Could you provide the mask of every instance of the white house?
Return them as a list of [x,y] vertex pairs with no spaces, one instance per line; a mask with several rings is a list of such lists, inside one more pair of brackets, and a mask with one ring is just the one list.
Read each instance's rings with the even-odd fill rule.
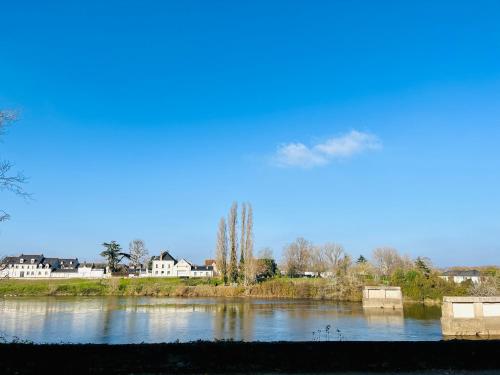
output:
[[176,260],[168,251],[164,251],[158,256],[152,257],[152,266],[151,273],[143,274],[141,272],[140,276],[167,277],[210,277],[214,276],[214,266],[198,266],[193,264],[185,259]]
[[28,255],[22,254],[19,256],[5,257],[0,264],[0,277],[17,278],[74,278],[97,277],[103,277],[104,273],[104,269],[98,269],[92,266],[87,266],[81,267],[77,258],[71,258],[67,259],[59,258],[47,258],[42,254]]
[[199,266],[194,265],[191,269],[191,277],[213,277],[214,275],[215,269],[214,271],[214,266],[205,265]]
[[170,255],[167,251],[159,253],[161,255],[152,257],[152,265],[151,276],[160,277],[177,277],[177,271],[173,269],[177,262],[177,260]]
[[465,270],[461,271],[451,270],[443,273],[440,278],[456,283],[460,283],[469,280],[473,283],[477,284],[481,282],[481,278],[479,270]]

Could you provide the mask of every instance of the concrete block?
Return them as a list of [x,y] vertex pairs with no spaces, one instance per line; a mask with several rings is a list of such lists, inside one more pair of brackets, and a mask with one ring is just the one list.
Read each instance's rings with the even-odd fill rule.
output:
[[401,289],[400,287],[380,286],[365,286],[363,290],[363,308],[375,308],[398,309],[403,309],[403,303]]
[[443,336],[496,336],[500,335],[500,297],[444,297],[443,300],[441,324]]

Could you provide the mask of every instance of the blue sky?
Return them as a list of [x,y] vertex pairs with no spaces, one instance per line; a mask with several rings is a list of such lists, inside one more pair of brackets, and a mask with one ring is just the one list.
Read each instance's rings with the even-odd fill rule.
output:
[[13,218],[0,226],[0,254],[39,252],[56,256],[77,256],[81,259],[98,259],[101,241],[118,240],[125,248],[132,238],[144,238],[152,254],[167,247],[176,255],[199,261],[213,255],[217,222],[234,200],[254,203],[256,250],[269,245],[279,259],[283,246],[300,235],[316,243],[331,241],[342,244],[354,256],[369,255],[376,246],[392,246],[413,256],[429,256],[439,265],[500,263],[500,27],[498,23],[500,4],[496,1],[433,1],[406,2],[386,1],[265,1],[93,2],[11,2],[3,3],[0,27],[0,108],[17,108],[22,116],[0,143],[0,158],[11,160],[31,178],[26,188],[34,197],[29,203],[3,191],[0,204]]

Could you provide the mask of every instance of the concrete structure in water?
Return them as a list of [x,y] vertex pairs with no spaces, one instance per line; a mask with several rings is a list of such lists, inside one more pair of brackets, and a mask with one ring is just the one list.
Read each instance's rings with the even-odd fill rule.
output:
[[403,308],[403,302],[401,289],[400,287],[380,286],[365,286],[363,292],[363,308],[379,308],[398,309]]
[[441,322],[443,335],[448,336],[500,336],[500,297],[444,297],[443,301]]

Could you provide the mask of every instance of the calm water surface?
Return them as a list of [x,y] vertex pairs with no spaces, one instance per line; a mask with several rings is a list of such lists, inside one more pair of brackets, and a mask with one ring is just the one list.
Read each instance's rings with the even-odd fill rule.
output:
[[[78,343],[148,343],[180,341],[228,339],[251,341],[264,341],[287,340],[293,341],[322,340],[442,340],[439,320],[441,313],[439,306],[425,307],[421,305],[406,306],[404,311],[364,310],[360,303],[344,303],[303,300],[277,300],[190,298],[110,297],[45,297],[41,298],[30,298],[0,299],[0,335],[11,341],[14,337],[41,343],[67,342]],[[327,325],[331,327],[327,333]]]

